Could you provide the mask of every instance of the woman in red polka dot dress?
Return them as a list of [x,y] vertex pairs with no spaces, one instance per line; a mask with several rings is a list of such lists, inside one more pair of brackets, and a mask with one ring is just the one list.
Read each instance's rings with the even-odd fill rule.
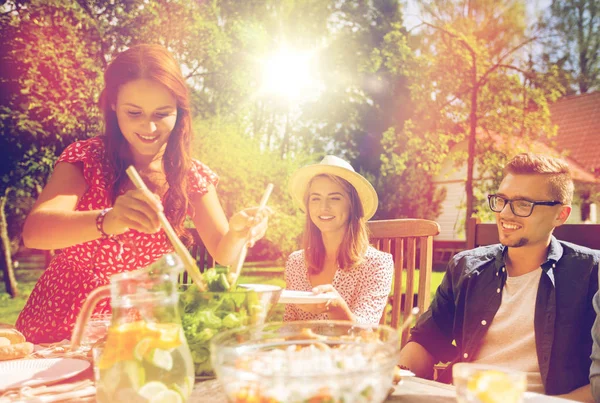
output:
[[287,260],[285,272],[286,288],[291,290],[310,291],[316,294],[330,292],[336,297],[324,304],[291,304],[285,306],[284,321],[323,319],[337,319],[369,324],[379,323],[389,296],[394,268],[391,254],[379,251],[369,245],[366,222],[376,212],[378,201],[377,194],[369,182],[355,171],[346,161],[334,156],[327,156],[318,164],[306,166],[300,169],[291,177],[289,187],[293,199],[307,214],[303,241],[304,249],[291,254]]
[[[100,98],[100,105],[104,115],[105,135],[70,144],[59,158],[52,175],[26,221],[23,232],[24,243],[30,248],[59,250],[39,280],[15,325],[32,343],[46,343],[69,339],[77,316],[86,297],[95,288],[108,284],[113,274],[145,267],[173,249],[160,225],[157,212],[163,211],[179,236],[184,233],[184,219],[189,215],[208,250],[220,264],[231,264],[246,243],[252,244],[263,236],[267,226],[267,214],[254,208],[242,210],[227,221],[215,191],[218,178],[208,167],[190,157],[191,121],[188,89],[177,62],[163,47],[156,45],[137,45],[118,55],[105,72],[105,87]],[[151,191],[138,190],[128,179],[124,169],[133,164]],[[107,302],[96,306],[95,314],[110,311]]]

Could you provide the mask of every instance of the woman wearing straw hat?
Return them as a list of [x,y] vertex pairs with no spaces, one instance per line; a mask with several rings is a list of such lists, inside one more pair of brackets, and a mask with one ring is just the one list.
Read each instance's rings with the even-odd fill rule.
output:
[[302,167],[291,176],[289,189],[294,201],[306,214],[306,220],[302,250],[292,253],[287,260],[285,275],[288,290],[311,291],[315,294],[330,293],[335,296],[327,302],[319,304],[286,305],[284,320],[338,319],[377,324],[382,316],[391,287],[393,271],[392,255],[377,250],[369,245],[366,222],[373,216],[377,208],[378,198],[373,186],[363,177],[354,171],[351,165],[343,159],[329,155],[318,164]]

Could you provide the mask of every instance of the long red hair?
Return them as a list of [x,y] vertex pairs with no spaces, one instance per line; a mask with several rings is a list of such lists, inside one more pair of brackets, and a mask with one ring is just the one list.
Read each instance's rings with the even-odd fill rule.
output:
[[132,47],[118,55],[110,64],[104,74],[105,85],[100,97],[100,106],[104,116],[106,156],[114,176],[111,196],[113,204],[128,177],[124,170],[134,162],[129,147],[119,127],[116,113],[112,107],[116,102],[119,88],[128,82],[139,79],[149,79],[164,85],[173,95],[177,101],[177,120],[168,140],[162,161],[168,187],[165,196],[165,214],[179,236],[184,235],[184,223],[189,203],[187,195],[187,176],[192,164],[190,146],[192,133],[189,91],[179,65],[170,53],[161,45],[141,44]]

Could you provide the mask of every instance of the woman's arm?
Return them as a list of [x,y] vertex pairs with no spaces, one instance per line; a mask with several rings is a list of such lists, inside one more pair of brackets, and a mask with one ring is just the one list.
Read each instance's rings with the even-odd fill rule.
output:
[[256,241],[264,236],[267,226],[268,209],[259,213],[257,208],[246,209],[235,214],[228,222],[217,195],[215,187],[211,183],[206,193],[193,195],[190,200],[194,210],[193,222],[199,235],[209,252],[217,262],[223,265],[230,265],[234,263],[239,255],[245,243],[249,243],[251,247]]
[[[24,244],[28,247],[38,249],[60,249],[100,238],[102,234],[97,229],[96,220],[101,210],[75,211],[78,202],[87,189],[87,185],[83,175],[81,165],[62,162],[57,164],[51,177],[32,209],[24,224],[23,233]],[[104,231],[109,234],[120,234],[131,228],[144,232],[152,233],[157,231],[160,227],[156,211],[163,208],[154,195],[149,192],[136,190],[119,197],[115,203],[114,209],[105,216],[104,225]]]
[[341,295],[340,295],[332,284],[326,284],[313,287],[312,292],[316,295],[326,293],[330,293],[336,296],[326,302],[327,303],[304,305],[301,309],[307,312],[314,314],[328,313],[329,319],[336,320],[341,320],[356,321],[356,317],[347,304]]

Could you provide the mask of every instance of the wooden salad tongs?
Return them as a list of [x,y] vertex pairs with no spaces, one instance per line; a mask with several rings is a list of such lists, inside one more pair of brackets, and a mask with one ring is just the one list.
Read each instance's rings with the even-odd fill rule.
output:
[[[187,272],[200,291],[206,291],[207,287],[195,261],[176,233],[163,212],[158,212],[159,220],[168,238],[172,244],[176,253],[181,259]],[[148,189],[146,185],[133,165],[131,165],[125,171],[135,186],[139,189]]]

